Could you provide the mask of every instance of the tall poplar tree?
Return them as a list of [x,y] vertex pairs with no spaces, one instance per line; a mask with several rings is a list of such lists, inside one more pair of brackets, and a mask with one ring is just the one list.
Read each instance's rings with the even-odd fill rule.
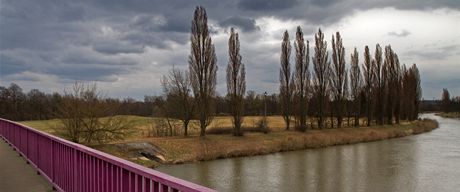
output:
[[199,5],[195,10],[191,28],[191,53],[189,56],[189,68],[192,88],[196,101],[200,127],[200,136],[204,138],[206,129],[213,117],[212,102],[215,92],[217,68],[217,61],[214,46],[212,42],[207,23],[207,17],[206,10]]
[[241,125],[243,121],[244,109],[244,95],[246,90],[245,71],[245,67],[242,62],[242,58],[240,54],[240,46],[238,33],[232,28],[231,29],[230,37],[228,43],[229,50],[228,51],[229,56],[229,60],[227,68],[227,89],[229,100],[229,104],[230,112],[233,118],[234,130],[234,136],[242,136],[243,134],[241,129]]
[[282,115],[286,125],[286,130],[289,130],[290,124],[290,119],[292,107],[291,108],[292,98],[292,82],[291,77],[290,62],[291,46],[288,32],[286,30],[283,35],[283,39],[282,41],[281,48],[280,65],[281,65],[279,77],[280,81],[280,96]]
[[332,56],[333,66],[332,64],[331,82],[331,86],[334,104],[337,122],[339,128],[341,127],[343,118],[343,114],[344,102],[346,98],[347,89],[347,81],[346,83],[347,75],[347,71],[345,67],[345,49],[342,43],[342,39],[339,32],[336,32],[336,37],[332,36],[332,49],[333,51]]
[[330,62],[328,59],[327,43],[324,39],[324,35],[320,28],[315,35],[315,46],[314,51],[315,51],[314,55],[312,59],[313,63],[314,76],[313,81],[313,86],[315,97],[317,100],[318,109],[317,107],[316,115],[318,120],[318,128],[320,129],[324,128],[325,114],[326,105],[328,101],[329,94],[327,93],[329,89],[330,81],[330,72],[331,74]]
[[294,78],[293,83],[294,81],[294,97],[296,102],[295,105],[297,109],[295,110],[296,116],[297,126],[296,124],[296,129],[300,131],[306,131],[307,127],[307,118],[308,100],[308,96],[310,84],[310,80],[309,63],[310,62],[309,55],[309,41],[305,46],[305,42],[302,30],[300,26],[297,27],[295,45],[296,55],[295,60],[296,62],[295,67]]

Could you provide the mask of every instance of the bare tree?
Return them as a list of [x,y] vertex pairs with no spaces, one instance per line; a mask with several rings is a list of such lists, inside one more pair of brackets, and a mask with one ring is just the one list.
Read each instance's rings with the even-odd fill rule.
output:
[[400,95],[401,84],[400,83],[400,70],[399,61],[396,53],[392,50],[390,45],[385,47],[385,57],[383,71],[383,75],[385,79],[384,82],[386,83],[385,88],[385,93],[387,97],[386,100],[386,115],[388,124],[393,124],[393,116],[396,123],[399,123]]
[[414,86],[412,88],[414,93],[413,96],[412,101],[414,104],[414,109],[412,112],[412,116],[411,120],[415,120],[418,119],[419,110],[420,100],[422,95],[422,91],[420,83],[420,74],[418,69],[415,63],[414,63],[410,69],[413,83]]
[[240,46],[238,34],[232,27],[230,37],[228,42],[229,50],[228,49],[229,57],[229,62],[227,68],[227,89],[230,102],[229,101],[230,112],[233,118],[234,130],[234,136],[242,136],[243,134],[241,129],[241,125],[243,121],[244,111],[244,96],[246,89],[245,72],[245,68],[242,62],[242,58],[240,54]]
[[325,110],[329,95],[328,93],[330,80],[329,82],[331,72],[330,67],[330,62],[328,59],[327,43],[324,39],[324,35],[320,28],[315,35],[315,53],[312,59],[314,72],[313,85],[314,93],[318,103],[318,108],[316,114],[318,121],[318,128],[324,128],[325,114]]
[[280,95],[282,115],[284,120],[286,124],[286,130],[289,130],[290,125],[291,107],[292,98],[293,92],[292,87],[292,83],[290,67],[290,62],[291,46],[288,31],[284,31],[283,38],[281,47],[281,51],[280,62],[281,66],[279,78],[280,78]]
[[391,81],[393,77],[392,76],[393,54],[391,48],[392,47],[386,46],[385,49],[385,56],[384,61],[382,67],[382,81],[385,82],[383,93],[385,101],[385,105],[382,113],[383,113],[386,118],[386,123],[388,124],[392,124],[393,116],[393,108],[394,100],[392,97],[394,93],[394,92],[390,87]]
[[414,63],[409,69],[406,69],[404,64],[402,70],[402,89],[403,101],[402,103],[403,115],[402,115],[404,119],[413,120],[417,119],[418,117],[420,100],[422,92],[420,85],[420,75],[417,67]]
[[359,121],[360,113],[359,109],[360,109],[360,98],[362,87],[362,77],[359,65],[359,58],[357,49],[355,48],[353,53],[351,54],[351,58],[350,79],[350,95],[351,95],[354,117],[354,122],[355,126],[359,126]]
[[372,116],[373,94],[372,87],[373,89],[374,76],[374,72],[373,74],[371,60],[372,60],[368,46],[365,46],[364,59],[363,69],[364,77],[364,90],[366,102],[366,110],[367,122],[367,126],[371,126]]
[[294,85],[294,97],[296,102],[295,105],[297,109],[296,111],[297,130],[302,131],[306,131],[307,127],[307,119],[308,101],[308,97],[310,85],[310,79],[309,64],[310,60],[309,55],[309,42],[305,45],[302,29],[299,25],[297,28],[295,44],[296,56],[295,58],[296,60],[295,70],[293,79]]
[[332,51],[333,49],[332,58],[333,63],[332,67],[331,80],[331,85],[334,104],[333,107],[335,107],[337,123],[338,127],[340,128],[342,124],[344,103],[346,96],[345,94],[347,90],[346,89],[347,87],[345,79],[347,79],[347,71],[345,67],[345,49],[342,43],[342,39],[339,32],[336,32],[336,38],[332,37]]
[[103,143],[109,141],[121,139],[125,136],[130,133],[131,123],[128,119],[121,117],[114,117],[114,114],[119,106],[113,105],[113,103],[108,103],[102,93],[97,90],[96,84],[86,85],[83,83],[75,82],[72,92],[65,92],[65,94],[61,101],[58,111],[58,116],[60,119],[63,126],[62,129],[58,129],[61,134],[74,142],[79,143],[93,144],[94,142]]
[[450,105],[451,103],[450,94],[448,90],[449,89],[443,88],[441,99],[441,105],[442,111],[448,113],[446,112],[450,112]]
[[173,66],[168,75],[162,77],[162,81],[163,91],[166,97],[167,104],[165,104],[163,109],[168,111],[163,114],[169,117],[177,118],[182,121],[184,132],[184,136],[188,136],[188,126],[190,121],[193,117],[193,112],[194,108],[193,99],[191,95],[191,85],[190,76],[187,70],[183,72]]
[[376,105],[375,112],[377,119],[377,123],[381,126],[384,122],[384,107],[385,101],[384,94],[386,82],[385,81],[382,64],[382,49],[378,43],[376,46],[374,58],[372,65],[373,71],[375,75],[374,88],[376,96],[375,101]]
[[192,21],[191,34],[191,53],[188,60],[189,64],[190,77],[199,115],[200,129],[200,136],[204,138],[206,128],[211,121],[213,116],[212,105],[212,100],[215,93],[216,79],[217,69],[215,49],[210,36],[207,23],[207,15],[205,9],[200,6],[195,8],[194,17]]
[[408,71],[404,63],[401,67],[401,74],[402,78],[401,79],[402,83],[401,92],[401,118],[405,120],[408,120],[409,116],[409,109],[410,105],[409,98],[410,92],[409,94],[410,89],[409,88],[410,86],[408,85],[409,79]]
[[84,88],[83,84],[77,83],[73,84],[73,89],[70,93],[65,90],[64,96],[61,101],[58,109],[61,121],[63,125],[62,129],[60,134],[72,141],[72,142],[79,143],[81,142],[84,130],[83,127],[83,119],[85,118],[83,112],[83,101],[82,97]]
[[343,113],[347,112],[347,126],[350,126],[350,114],[349,109],[350,99],[351,95],[350,97],[349,79],[348,74],[346,74],[344,79],[343,94],[343,104],[344,110],[343,108]]
[[394,70],[394,74],[393,85],[395,89],[395,102],[394,111],[395,121],[398,125],[400,122],[401,115],[401,111],[402,89],[402,72],[398,56],[395,52],[394,57],[394,67],[393,65]]

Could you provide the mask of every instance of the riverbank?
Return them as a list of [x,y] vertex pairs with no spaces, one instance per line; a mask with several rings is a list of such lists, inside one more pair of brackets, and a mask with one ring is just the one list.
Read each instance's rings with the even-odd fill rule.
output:
[[[161,149],[165,158],[164,164],[175,164],[235,157],[260,155],[286,151],[298,150],[348,144],[381,140],[407,136],[427,132],[432,130],[438,127],[438,123],[433,120],[421,120],[412,122],[404,122],[398,125],[391,125],[351,128],[316,130],[309,130],[305,133],[293,131],[283,131],[271,132],[267,134],[259,133],[247,133],[242,137],[235,137],[228,134],[222,135],[215,135],[209,134],[203,139],[196,137],[181,137],[149,138],[139,139],[135,141],[137,143],[150,144]],[[96,148],[130,160],[148,167],[155,167],[162,164],[143,157],[133,157],[132,154],[140,154],[129,150],[124,150],[116,144],[109,144],[111,145],[97,146]]]
[[453,118],[460,119],[460,113],[458,112],[449,112],[447,113],[443,112],[441,113],[437,113],[434,115],[440,116],[446,118]]

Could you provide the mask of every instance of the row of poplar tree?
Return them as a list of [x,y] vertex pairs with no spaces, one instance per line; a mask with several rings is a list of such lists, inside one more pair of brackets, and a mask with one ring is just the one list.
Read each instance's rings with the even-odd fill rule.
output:
[[[419,70],[415,64],[408,68],[404,64],[400,65],[398,57],[389,44],[383,51],[380,45],[376,45],[375,54],[371,55],[368,46],[365,47],[363,64],[360,65],[358,53],[356,47],[350,57],[351,67],[346,67],[347,58],[339,31],[332,38],[332,55],[329,54],[323,32],[319,30],[315,35],[313,53],[311,57],[309,41],[305,41],[300,25],[296,32],[294,43],[295,68],[291,73],[291,44],[288,32],[284,32],[281,46],[280,67],[280,92],[279,97],[281,108],[281,112],[286,124],[286,129],[292,127],[290,121],[294,120],[296,130],[306,131],[310,121],[310,128],[325,128],[326,117],[330,117],[332,126],[342,127],[345,108],[345,103],[352,103],[351,107],[353,112],[355,126],[359,126],[360,118],[363,113],[361,103],[365,103],[365,125],[369,126],[373,121],[377,124],[391,123],[399,123],[401,119],[408,120],[417,119],[421,94]],[[162,78],[162,82],[167,104],[162,107],[166,116],[172,115],[183,121],[186,135],[189,121],[194,117],[198,118],[200,126],[200,136],[204,136],[214,114],[213,102],[216,92],[217,59],[207,23],[207,15],[204,7],[196,7],[191,29],[191,49],[188,61],[190,70],[183,72],[173,67],[169,74]],[[238,136],[242,135],[241,127],[244,114],[244,97],[246,89],[245,70],[240,51],[238,34],[232,27],[228,43],[228,49],[229,59],[226,72],[228,108],[234,122],[234,135]],[[307,115],[309,107],[315,109],[313,117]],[[310,73],[310,59],[313,64],[313,69]]]
[[[355,126],[360,126],[361,102],[365,104],[364,110],[366,115],[365,123],[368,127],[374,121],[380,125],[385,124],[399,123],[401,119],[408,120],[414,120],[418,118],[419,107],[421,92],[419,71],[415,63],[409,68],[400,64],[398,56],[392,49],[390,45],[384,47],[384,52],[378,43],[372,56],[367,45],[364,49],[364,61],[360,67],[359,54],[356,48],[350,55],[350,68],[346,67],[347,56],[343,45],[341,36],[339,32],[332,36],[332,54],[330,58],[323,32],[319,29],[315,35],[314,50],[313,56],[310,57],[309,42],[304,40],[302,29],[298,26],[294,42],[295,52],[295,68],[292,74],[290,68],[291,45],[288,32],[284,33],[281,49],[280,94],[282,114],[286,124],[286,128],[289,129],[290,117],[294,116],[297,130],[303,131],[307,130],[307,107],[316,107],[315,114],[317,128],[324,128],[326,116],[330,117],[331,127],[334,127],[334,121],[340,129],[344,118],[345,105],[348,101],[352,103],[350,107],[353,113]],[[309,72],[310,58],[313,64],[313,71]],[[326,112],[326,105],[330,104],[330,112]],[[310,126],[314,127],[313,120]]]

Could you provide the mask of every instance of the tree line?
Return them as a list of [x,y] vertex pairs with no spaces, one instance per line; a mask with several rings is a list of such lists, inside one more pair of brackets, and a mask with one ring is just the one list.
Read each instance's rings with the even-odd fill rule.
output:
[[[294,41],[295,51],[295,68],[293,72],[290,71],[290,57],[291,49],[288,31],[284,32],[281,45],[280,90],[282,114],[285,120],[286,129],[290,128],[291,117],[294,117],[295,129],[305,132],[307,123],[307,109],[312,107],[313,116],[311,122],[316,121],[310,128],[325,128],[326,117],[330,117],[330,127],[342,127],[345,113],[348,117],[353,116],[354,126],[360,126],[360,116],[365,115],[365,125],[370,126],[374,121],[378,125],[399,123],[401,119],[408,120],[414,120],[418,118],[419,106],[421,96],[420,75],[417,66],[414,64],[408,68],[400,63],[397,55],[389,45],[385,46],[384,51],[380,45],[376,44],[374,56],[371,54],[368,45],[364,49],[364,61],[360,66],[358,49],[356,47],[350,55],[350,67],[346,67],[347,58],[340,33],[336,32],[331,38],[332,54],[330,58],[327,48],[327,42],[324,38],[324,33],[319,29],[314,38],[313,56],[309,56],[309,40],[305,43],[302,30],[300,26],[296,29],[296,36]],[[313,69],[310,74],[309,67],[310,58],[313,64]]]
[[[25,93],[20,86],[12,82],[8,87],[0,86],[0,117],[3,118],[16,121],[33,120],[42,120],[59,118],[60,114],[59,109],[63,101],[65,94],[55,92],[53,93],[46,93],[37,89],[32,89]],[[145,96],[144,101],[139,101],[132,98],[128,98],[122,99],[105,97],[101,98],[97,98],[98,100],[109,103],[113,103],[114,105],[119,106],[115,113],[117,115],[128,115],[151,116],[153,108],[155,102],[158,102],[160,96]]]
[[[287,131],[292,127],[299,131],[316,128],[321,129],[326,128],[326,117],[330,118],[330,127],[342,127],[345,115],[349,125],[351,116],[354,126],[360,126],[360,117],[365,116],[365,125],[369,126],[374,123],[379,125],[398,123],[402,120],[414,120],[418,118],[419,106],[421,95],[420,76],[416,63],[407,68],[405,64],[400,64],[398,56],[389,44],[383,48],[377,43],[373,56],[366,45],[364,49],[364,62],[360,63],[357,48],[350,54],[350,67],[346,66],[347,57],[342,38],[339,32],[331,36],[332,55],[329,55],[328,44],[321,29],[315,34],[313,51],[310,57],[310,41],[305,41],[302,29],[299,25],[296,31],[294,43],[294,55],[295,63],[294,70],[291,72],[291,43],[288,31],[284,32],[281,43],[279,81],[280,81],[278,102],[279,106],[279,113],[284,119]],[[189,121],[195,113],[200,122],[201,137],[205,135],[205,131],[216,111],[212,106],[217,104],[232,116],[234,127],[234,135],[238,136],[242,135],[241,124],[247,109],[245,103],[249,100],[244,98],[246,86],[245,77],[246,72],[240,53],[240,46],[237,32],[231,27],[228,45],[228,51],[229,59],[226,72],[227,92],[224,101],[220,101],[215,92],[217,65],[215,50],[207,25],[207,15],[204,7],[196,7],[192,21],[191,36],[191,46],[189,58],[189,71],[181,71],[174,68],[162,79],[166,99],[179,106],[172,110],[178,109],[182,114],[174,117]],[[314,64],[310,73],[310,60]],[[290,126],[293,121],[295,126]]]
[[440,106],[441,110],[446,113],[453,112],[460,112],[460,96],[451,96],[447,88],[444,88],[442,91]]
[[[16,121],[35,120],[45,120],[59,118],[59,108],[62,103],[65,94],[56,92],[52,93],[47,93],[38,89],[32,89],[25,93],[20,86],[12,82],[8,87],[0,86],[0,117],[3,118]],[[139,100],[131,98],[126,98],[122,99],[106,97],[98,98],[101,102],[113,103],[118,108],[112,113],[115,115],[133,115],[149,117],[165,117],[161,108],[167,103],[171,105],[181,103],[173,102],[167,102],[167,99],[174,99],[163,95],[146,95],[143,100]],[[248,90],[244,97],[244,114],[254,116],[263,115],[264,111],[264,100],[267,104],[267,115],[275,115],[279,114],[279,107],[278,94],[274,93],[264,98],[264,94],[259,94],[252,90]],[[230,112],[226,96],[217,95],[213,98],[214,102],[213,107],[216,115],[229,115]],[[171,118],[179,115],[170,113]],[[175,105],[168,108],[178,108]],[[197,118],[193,114],[193,119]]]

